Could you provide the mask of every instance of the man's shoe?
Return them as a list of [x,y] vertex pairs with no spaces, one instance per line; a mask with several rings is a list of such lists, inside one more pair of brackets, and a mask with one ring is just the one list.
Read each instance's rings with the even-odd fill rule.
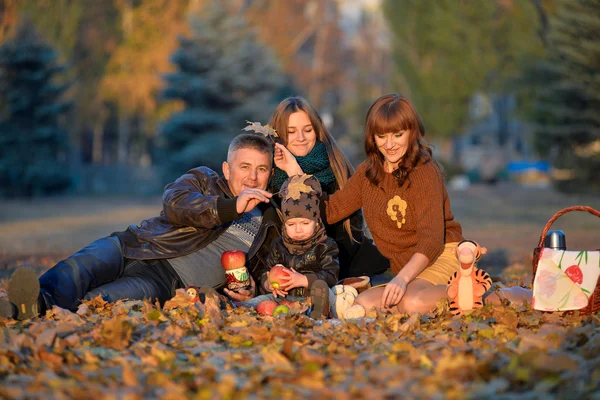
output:
[[315,280],[310,288],[310,294],[312,306],[312,310],[310,313],[310,317],[314,319],[318,319],[325,318],[329,315],[329,286],[325,281],[321,280]]
[[39,314],[38,305],[38,301],[40,290],[40,286],[37,275],[31,267],[19,267],[12,275],[8,283],[8,287],[7,291],[10,302],[16,307],[17,311],[16,319],[23,320],[38,316]]

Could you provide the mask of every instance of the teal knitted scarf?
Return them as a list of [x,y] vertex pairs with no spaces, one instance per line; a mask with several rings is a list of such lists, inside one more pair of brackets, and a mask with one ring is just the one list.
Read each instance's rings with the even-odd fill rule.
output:
[[[335,177],[331,168],[325,145],[318,140],[309,154],[305,156],[296,156],[297,161],[304,173],[314,175],[320,183],[323,188],[335,180]],[[272,186],[275,191],[279,191],[283,183],[288,177],[287,173],[276,167],[272,181]]]

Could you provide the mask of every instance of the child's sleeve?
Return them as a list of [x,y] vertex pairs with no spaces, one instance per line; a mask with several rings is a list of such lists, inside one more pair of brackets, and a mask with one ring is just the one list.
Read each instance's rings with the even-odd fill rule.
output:
[[321,267],[320,271],[304,273],[308,280],[308,287],[310,288],[315,280],[321,279],[327,283],[330,288],[336,285],[338,281],[340,267],[338,258],[339,252],[338,246],[334,240],[329,237],[325,243],[317,244],[318,248],[316,253]]
[[269,293],[265,288],[265,284],[267,280],[267,272],[271,270],[271,268],[277,264],[284,264],[285,266],[285,261],[279,245],[278,245],[282,238],[278,238],[272,243],[272,247],[266,258],[265,263],[259,270],[258,274],[259,278],[259,291],[264,294]]

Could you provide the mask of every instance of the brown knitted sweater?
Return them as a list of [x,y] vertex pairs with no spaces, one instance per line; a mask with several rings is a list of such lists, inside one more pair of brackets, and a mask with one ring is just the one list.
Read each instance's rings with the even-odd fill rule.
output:
[[343,190],[339,190],[330,196],[325,205],[327,222],[332,224],[346,217],[362,207],[365,219],[379,251],[390,260],[392,272],[396,275],[415,253],[423,253],[433,263],[442,252],[445,243],[463,241],[461,225],[456,221],[450,208],[450,202],[441,172],[434,162],[428,161],[417,166],[410,174],[406,182],[400,188],[393,174],[385,174],[385,178],[376,186],[370,183],[366,176],[366,162],[360,165]]

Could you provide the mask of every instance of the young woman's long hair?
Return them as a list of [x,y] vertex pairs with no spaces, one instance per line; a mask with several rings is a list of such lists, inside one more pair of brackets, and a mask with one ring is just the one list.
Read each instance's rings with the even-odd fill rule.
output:
[[[306,112],[316,133],[317,140],[322,142],[325,146],[331,167],[339,188],[343,189],[346,185],[349,178],[354,172],[354,168],[338,146],[335,140],[328,131],[318,113],[307,100],[302,97],[288,97],[279,103],[271,119],[270,124],[277,132],[285,146],[288,142],[288,128],[289,118],[291,114],[301,111]],[[351,232],[350,219],[344,220],[344,226],[351,239],[354,239]]]
[[384,165],[385,159],[376,144],[374,136],[389,133],[393,133],[405,130],[409,136],[407,148],[400,161],[398,168],[394,173],[399,186],[403,185],[411,171],[420,163],[432,159],[432,151],[424,139],[425,131],[424,124],[411,103],[405,98],[397,94],[389,94],[381,97],[375,101],[368,111],[365,126],[365,150],[367,157],[367,170],[366,175],[370,182],[376,185],[382,181],[385,175]]

